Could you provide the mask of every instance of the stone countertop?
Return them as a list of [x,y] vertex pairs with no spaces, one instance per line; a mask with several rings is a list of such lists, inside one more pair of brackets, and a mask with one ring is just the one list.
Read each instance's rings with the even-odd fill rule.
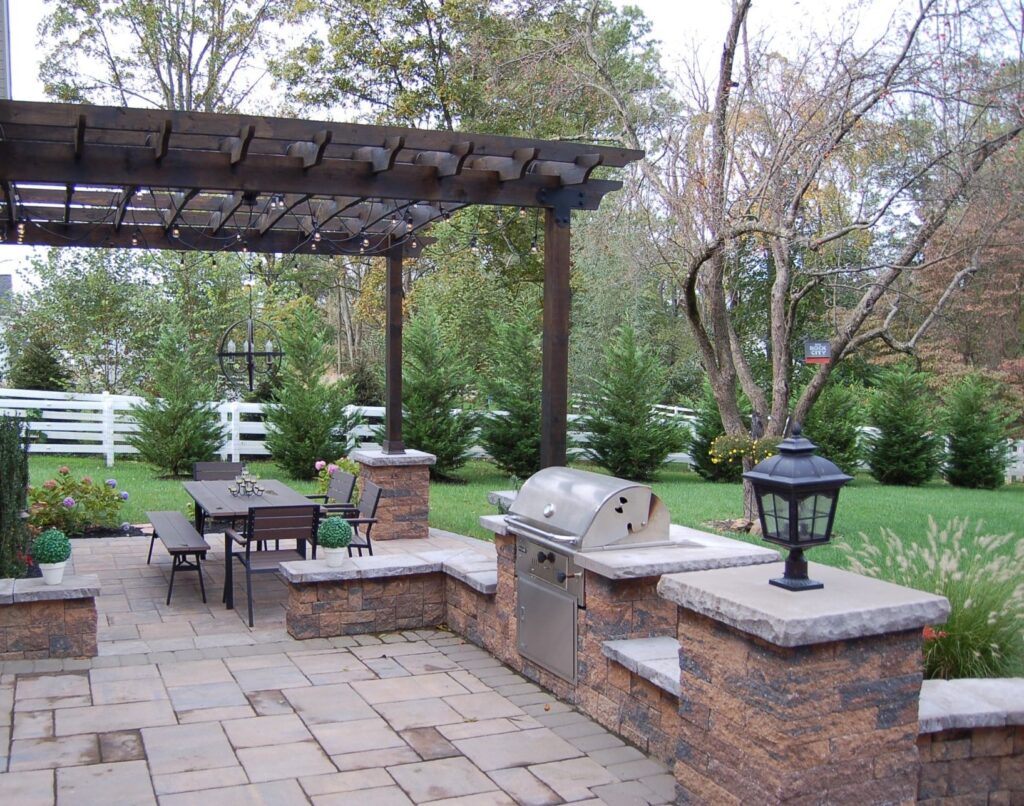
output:
[[920,733],[931,733],[949,729],[966,729],[980,727],[996,727],[1024,725],[1024,678],[994,678],[988,679],[923,680],[919,709]]
[[947,598],[896,585],[827,566],[810,563],[808,576],[825,584],[823,589],[793,592],[769,584],[769,578],[782,576],[784,566],[780,563],[773,566],[751,566],[664,576],[658,584],[659,595],[684,607],[780,646],[793,647],[921,628],[926,625],[943,623],[950,612]]
[[100,583],[97,575],[74,575],[65,573],[61,583],[57,585],[46,585],[42,578],[12,579],[0,580],[0,605],[52,600],[87,598],[94,598],[100,595]]
[[[670,528],[671,545],[664,546],[612,548],[576,554],[574,558],[577,565],[603,577],[619,580],[728,567],[778,562],[781,556],[774,549],[678,525],[672,524]],[[509,534],[504,515],[486,515],[479,518],[480,526],[498,535]]]
[[402,454],[385,454],[380,447],[375,448],[358,448],[349,452],[348,458],[356,462],[373,467],[404,466],[432,465],[436,464],[436,457],[432,454],[407,448]]

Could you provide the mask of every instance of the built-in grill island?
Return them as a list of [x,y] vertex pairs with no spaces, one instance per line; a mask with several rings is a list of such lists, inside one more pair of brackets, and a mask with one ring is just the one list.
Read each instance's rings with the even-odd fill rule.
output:
[[[605,640],[676,635],[676,607],[656,596],[657,580],[665,573],[776,561],[779,555],[771,550],[671,524],[668,509],[649,486],[596,473],[562,467],[550,467],[531,476],[514,497],[504,517],[484,517],[481,522],[495,531],[499,544],[499,600],[501,596],[501,565],[514,549],[514,615],[515,649],[528,663],[519,664],[524,672],[576,701],[576,686],[594,685],[593,670],[602,661],[601,646]],[[530,664],[555,676],[565,684],[530,672]],[[511,603],[498,601],[499,609]]]

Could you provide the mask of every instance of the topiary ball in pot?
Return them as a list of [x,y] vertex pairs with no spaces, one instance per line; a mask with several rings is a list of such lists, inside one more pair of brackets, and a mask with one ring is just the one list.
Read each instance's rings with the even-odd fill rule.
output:
[[55,585],[60,583],[63,576],[65,563],[71,555],[71,543],[63,532],[57,529],[48,529],[41,533],[33,542],[31,552],[33,558],[42,571],[45,584]]
[[344,557],[344,551],[351,541],[352,537],[352,527],[346,520],[340,517],[329,517],[320,524],[317,533],[317,539],[318,547],[324,551],[328,566],[337,567],[341,565]]

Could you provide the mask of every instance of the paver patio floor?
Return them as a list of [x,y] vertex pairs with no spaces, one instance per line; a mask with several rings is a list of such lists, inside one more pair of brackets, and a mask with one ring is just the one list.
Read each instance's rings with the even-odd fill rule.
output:
[[[0,804],[39,804],[320,804],[474,806],[571,803],[617,806],[670,803],[675,784],[667,769],[517,674],[483,650],[442,629],[297,641],[284,632],[284,584],[270,576],[257,579],[256,628],[250,630],[238,611],[226,611],[220,601],[223,556],[213,552],[207,566],[208,606],[201,603],[194,573],[179,578],[170,608],[164,604],[170,561],[157,543],[152,566],[145,563],[149,539],[119,538],[75,543],[76,571],[101,575],[99,658],[0,662]],[[462,537],[433,533],[431,541],[466,541]],[[406,550],[396,543],[380,545],[382,552]]]

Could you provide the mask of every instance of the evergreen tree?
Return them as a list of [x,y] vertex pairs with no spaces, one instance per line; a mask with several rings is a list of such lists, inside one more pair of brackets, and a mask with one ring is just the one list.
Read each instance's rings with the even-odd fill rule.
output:
[[341,380],[328,382],[323,379],[333,360],[333,349],[327,326],[312,304],[303,304],[296,308],[281,338],[284,355],[279,382],[273,393],[273,402],[266,408],[267,445],[276,463],[293,478],[306,479],[316,476],[314,465],[319,458],[331,461],[343,455],[350,446],[347,434],[357,423],[358,417],[345,412],[352,398],[350,386]]
[[61,392],[68,389],[70,382],[70,374],[61,363],[56,346],[49,337],[35,330],[12,356],[11,365],[7,374],[7,383],[11,388]]
[[410,321],[404,337],[403,398],[404,407],[403,438],[409,447],[428,452],[438,457],[436,463],[430,470],[432,478],[451,480],[450,474],[465,463],[468,450],[472,447],[477,417],[466,409],[464,397],[471,378],[459,350],[443,343],[439,317],[432,312],[419,314]]
[[490,412],[482,421],[480,431],[481,444],[500,468],[523,479],[540,469],[540,450],[542,363],[541,337],[537,325],[536,306],[526,301],[514,306],[508,319],[496,317],[492,324],[495,339],[488,372],[482,384],[492,408],[506,413],[500,416]]
[[822,393],[809,412],[803,425],[803,435],[817,445],[819,454],[834,462],[845,474],[854,475],[858,468],[861,456],[859,444],[860,429],[864,422],[864,414],[861,399],[864,389],[831,382]]
[[725,434],[717,403],[709,386],[705,381],[702,396],[695,405],[696,418],[693,424],[689,449],[693,470],[705,480],[715,482],[741,482],[742,465],[736,463],[713,463],[711,456],[711,447],[716,438]]
[[881,375],[870,405],[870,419],[877,433],[869,438],[867,456],[871,474],[875,479],[884,484],[915,486],[922,484],[933,476],[939,462],[941,438],[933,432],[934,423],[931,414],[933,405],[924,374],[905,363],[891,368]]
[[967,375],[955,384],[948,395],[942,416],[948,440],[947,452],[943,466],[943,475],[950,484],[961,487],[995,489],[1004,483],[1009,448],[1007,432],[1009,419],[998,403],[993,390],[983,379],[975,375]]
[[165,476],[181,476],[190,474],[193,462],[212,460],[226,436],[212,400],[215,394],[215,385],[205,377],[208,364],[194,342],[189,339],[185,326],[177,315],[172,315],[163,325],[148,366],[151,386],[143,404],[133,407],[131,411],[139,429],[127,437],[127,442],[135,448],[142,459],[159,468]]
[[29,480],[28,451],[28,441],[26,423],[21,418],[2,415],[0,419],[0,578],[19,577],[25,566],[23,558],[28,546],[29,536],[26,522],[22,515],[26,508],[26,491]]
[[628,325],[617,329],[606,347],[598,376],[592,379],[595,394],[582,421],[582,427],[589,435],[585,454],[616,476],[639,481],[649,481],[670,452],[680,450],[685,442],[684,430],[676,420],[656,414],[653,407],[662,401],[667,384],[667,372],[656,354],[638,343],[635,331]]

